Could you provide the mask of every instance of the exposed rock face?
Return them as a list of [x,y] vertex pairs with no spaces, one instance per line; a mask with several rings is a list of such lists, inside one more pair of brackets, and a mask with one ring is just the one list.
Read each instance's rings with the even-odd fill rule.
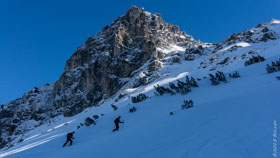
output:
[[215,51],[212,53],[214,53],[218,50],[220,50],[224,48],[223,46],[227,46],[238,42],[242,42],[255,43],[266,42],[270,40],[275,40],[279,38],[276,32],[268,28],[268,26],[273,25],[274,20],[271,21],[265,24],[260,24],[255,27],[255,28],[238,33],[234,33],[225,40],[218,44],[217,45]]
[[[159,52],[155,49],[158,47],[162,48],[167,47],[172,44],[182,45],[186,45],[191,42],[194,42],[193,38],[180,31],[178,26],[174,26],[163,21],[160,14],[152,14],[134,6],[129,9],[125,15],[118,18],[109,26],[106,26],[97,36],[89,38],[84,45],[79,48],[67,62],[65,67],[65,71],[60,78],[55,84],[53,94],[55,98],[54,105],[55,108],[59,108],[64,107],[63,114],[66,116],[72,116],[82,111],[89,106],[96,106],[98,102],[111,96],[117,92],[125,83],[119,81],[125,78],[133,77],[131,73],[139,68],[151,58],[153,54],[158,54],[158,56],[154,56],[153,60],[161,57]],[[150,67],[152,71],[157,69],[161,65],[155,60],[152,65]]]
[[20,137],[15,137],[15,135],[20,135],[26,132],[35,128],[36,127],[48,122],[55,112],[52,111],[52,95],[53,85],[44,85],[44,86],[37,88],[36,87],[27,93],[21,98],[13,101],[8,104],[4,105],[0,112],[0,148],[2,148],[9,142],[14,140],[15,143],[20,141]]
[[[213,44],[212,51],[205,54],[212,54],[208,57],[203,60],[198,68],[209,68],[210,71],[216,70],[217,68],[221,68],[227,65],[236,61],[241,60],[248,59],[254,56],[257,56],[264,50],[257,47],[253,47],[259,43],[263,43],[267,42],[271,43],[278,42],[274,40],[279,39],[280,35],[278,30],[279,30],[278,26],[280,22],[277,20],[273,20],[267,23],[258,25],[254,28],[239,33],[235,33],[230,36],[222,42],[217,44]],[[193,48],[186,50],[186,54],[185,58],[186,60],[196,58],[195,54],[202,52],[206,49],[202,46],[200,50],[197,46],[197,48]],[[251,50],[246,50],[246,47],[250,47]],[[196,51],[190,51],[194,49]],[[194,56],[188,56],[189,54]],[[230,53],[233,56],[229,56]]]

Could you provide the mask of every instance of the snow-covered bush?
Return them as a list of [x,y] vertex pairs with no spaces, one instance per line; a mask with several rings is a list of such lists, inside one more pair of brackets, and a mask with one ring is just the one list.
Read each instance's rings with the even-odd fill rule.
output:
[[229,77],[234,78],[239,78],[240,76],[240,75],[237,71],[233,72],[235,73],[229,74]]
[[141,93],[136,96],[131,98],[133,103],[137,103],[147,99],[149,97],[145,95],[146,94]]
[[95,121],[89,117],[88,116],[85,120],[85,125],[88,126],[92,125],[92,124],[96,125]]
[[180,107],[183,109],[185,109],[193,107],[193,101],[192,100],[186,101],[188,100],[184,100],[184,104]]
[[190,85],[184,82],[177,80],[177,83],[178,91],[175,91],[182,94],[185,94],[191,91]]
[[156,91],[155,93],[154,91],[155,95],[159,96],[160,95],[164,95],[162,94],[167,93],[173,95],[176,93],[171,90],[172,89],[166,88],[162,86],[156,85],[158,86],[154,86],[154,87]]
[[265,61],[265,58],[259,55],[258,56],[254,56],[248,60],[246,61],[245,62],[245,66],[246,66],[256,63],[260,62]]
[[220,80],[218,81],[227,82],[226,78],[223,72],[219,71],[217,71],[216,73],[216,77]]
[[169,87],[177,93],[185,94],[191,91],[190,86],[190,85],[184,82],[177,80],[177,86],[173,83],[169,83]]
[[219,81],[226,82],[227,82],[226,78],[223,72],[219,71],[217,71],[215,75],[215,76],[211,74],[209,74],[212,85],[217,85],[221,82]]
[[173,83],[169,83],[169,86],[172,90],[177,91],[178,87]]
[[166,91],[166,89],[162,86],[156,85],[158,86],[154,86],[156,92],[153,92],[157,95],[163,95]]
[[214,76],[215,75],[209,74],[211,83],[213,84],[211,85],[219,85],[220,81]]
[[271,65],[267,64],[266,69],[268,73],[272,73],[275,72],[280,71],[280,58],[278,61],[277,59],[274,63],[273,61]]
[[181,62],[180,57],[176,56],[174,56],[173,58],[172,56],[172,61],[171,59],[172,63],[176,63],[180,64]]
[[188,76],[186,76],[186,84],[187,84],[192,87],[198,87],[198,85],[196,81],[192,76],[190,80]]
[[169,85],[169,89],[167,86],[167,88],[162,86],[156,85],[158,86],[154,86],[155,90],[156,90],[155,94],[158,95],[163,95],[164,93],[168,93],[172,95],[176,94],[177,93],[185,94],[191,91],[191,87],[198,87],[198,85],[196,81],[193,77],[189,78],[190,77],[186,76],[186,82],[185,82],[178,80],[177,81],[177,86],[175,83],[171,83],[170,81]]

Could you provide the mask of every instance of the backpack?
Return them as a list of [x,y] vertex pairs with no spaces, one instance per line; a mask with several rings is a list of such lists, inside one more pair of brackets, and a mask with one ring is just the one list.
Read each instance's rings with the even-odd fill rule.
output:
[[73,137],[73,133],[68,133],[67,136],[68,139],[71,139]]
[[120,122],[120,118],[116,118],[114,121],[114,123],[119,123]]

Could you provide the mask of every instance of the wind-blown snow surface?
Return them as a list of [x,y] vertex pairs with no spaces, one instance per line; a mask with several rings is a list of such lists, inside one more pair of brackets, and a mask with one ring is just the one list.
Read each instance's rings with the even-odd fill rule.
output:
[[[164,158],[232,158],[265,158],[272,157],[273,149],[272,145],[273,123],[275,119],[280,124],[280,112],[279,96],[280,82],[274,76],[280,76],[279,72],[270,74],[265,71],[265,65],[280,58],[280,39],[271,42],[256,44],[252,46],[242,43],[238,44],[242,47],[237,50],[236,54],[246,51],[256,49],[260,47],[265,48],[258,52],[267,59],[263,62],[244,67],[244,60],[239,60],[218,69],[228,73],[237,70],[242,77],[235,79],[228,78],[229,82],[214,86],[210,84],[209,77],[198,82],[199,86],[186,95],[174,95],[154,96],[153,84],[168,85],[168,83],[177,79],[184,80],[186,74],[200,79],[208,75],[209,69],[198,69],[199,63],[210,56],[204,56],[193,61],[185,61],[181,64],[166,65],[160,70],[163,75],[151,84],[134,89],[126,90],[132,92],[132,96],[142,92],[151,97],[143,102],[132,104],[130,97],[125,97],[114,104],[120,108],[116,111],[112,110],[111,105],[114,99],[105,102],[102,106],[90,109],[71,118],[59,118],[57,122],[48,126],[42,126],[28,133],[30,138],[6,151],[0,151],[0,157],[25,158],[47,158],[76,157],[90,158],[95,157],[110,158],[114,157],[127,158],[153,158],[157,157]],[[96,120],[97,126],[82,127],[76,131],[77,126],[88,116],[92,117],[95,113],[101,117]],[[71,147],[62,148],[66,133],[76,130],[74,142]],[[121,125],[119,132],[111,133],[114,127],[113,120],[120,114],[125,123]],[[185,99],[194,101],[194,108],[180,110],[182,104]],[[134,113],[129,113],[129,108],[135,106],[138,110]],[[169,112],[175,112],[171,117]],[[103,112],[104,116],[100,116]]]

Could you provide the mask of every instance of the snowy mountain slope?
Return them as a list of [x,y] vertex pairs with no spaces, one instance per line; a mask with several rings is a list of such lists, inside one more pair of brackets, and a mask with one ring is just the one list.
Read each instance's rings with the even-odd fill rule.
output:
[[[23,150],[28,147],[31,143],[44,143],[31,149],[16,154],[8,155],[14,150],[20,149],[20,146],[10,150],[10,153],[1,153],[1,156],[16,157],[76,157],[80,156],[85,157],[166,157],[256,157],[271,157],[272,145],[271,139],[273,120],[280,120],[278,113],[279,108],[277,91],[280,87],[279,81],[275,79],[275,74],[267,74],[263,68],[266,63],[260,63],[239,70],[242,76],[241,78],[230,80],[230,83],[226,83],[219,86],[212,86],[207,79],[199,82],[199,88],[195,89],[187,95],[165,96],[155,96],[150,99],[134,105],[138,110],[134,113],[128,113],[128,109],[132,105],[124,106],[117,111],[105,113],[104,117],[97,120],[97,126],[84,127],[76,131],[74,143],[72,147],[61,148],[65,140],[65,132],[74,130],[79,123],[87,116],[107,111],[105,108],[96,111],[94,108],[84,113],[61,121],[74,120],[69,124],[53,130],[45,134],[40,138],[34,138],[25,142],[21,145]],[[176,112],[173,116],[169,116],[169,112],[178,110],[184,99],[194,99],[195,104],[194,108]],[[112,133],[113,124],[112,121],[117,115],[122,115],[125,122],[118,133]]]
[[[208,53],[196,56],[195,60],[190,61],[180,60],[181,63],[173,63],[171,60],[175,52],[182,59],[185,52],[184,48],[174,45],[161,51],[165,53],[165,60],[161,60],[162,66],[157,72],[159,76],[149,83],[133,88],[133,83],[139,79],[136,75],[144,75],[148,68],[147,65],[143,65],[122,89],[111,98],[103,102],[102,106],[89,108],[80,114],[68,118],[60,117],[55,122],[48,125],[43,125],[29,132],[25,136],[30,138],[6,151],[0,152],[0,157],[55,157],[102,157],[109,158],[114,156],[121,157],[179,157],[203,158],[208,157],[222,158],[226,157],[231,158],[246,157],[263,158],[272,156],[272,144],[273,120],[280,121],[279,109],[279,99],[278,91],[280,87],[280,82],[275,78],[280,72],[269,74],[265,71],[266,65],[280,58],[280,39],[256,42],[256,43],[237,41],[229,45],[240,45],[237,50],[229,51],[226,47],[213,53]],[[155,96],[153,86],[157,84],[167,86],[169,82],[174,82],[178,79],[184,81],[186,74],[200,79],[198,88],[192,88],[191,92],[185,95],[178,94],[172,95]],[[225,57],[241,56],[245,53],[246,57],[237,59],[221,66],[217,66],[217,70],[229,73],[237,70],[242,76],[236,79],[228,78],[228,82],[215,86],[210,83],[208,73],[215,73],[210,67],[216,65]],[[253,55],[253,51],[265,57],[265,61],[244,67],[244,62]],[[77,126],[84,122],[85,117],[91,117],[96,114],[101,117],[96,120],[97,126],[82,127],[76,131]],[[65,140],[65,133],[76,129],[74,144],[70,147],[61,148]],[[117,133],[112,133],[114,118],[121,115],[125,122]],[[145,93],[150,98],[139,103],[131,103],[131,96],[135,96],[140,93]],[[266,24],[279,38],[279,21],[274,20]],[[180,110],[185,99],[194,101],[194,108]],[[199,68],[201,62],[208,61],[214,54],[218,54],[217,61],[207,63],[207,68]],[[128,113],[129,109],[134,106],[138,110],[134,113]],[[113,111],[111,104],[116,105],[119,110]],[[119,94],[127,94],[120,99]],[[214,48],[209,45],[209,51]],[[175,112],[171,117],[170,112]]]

